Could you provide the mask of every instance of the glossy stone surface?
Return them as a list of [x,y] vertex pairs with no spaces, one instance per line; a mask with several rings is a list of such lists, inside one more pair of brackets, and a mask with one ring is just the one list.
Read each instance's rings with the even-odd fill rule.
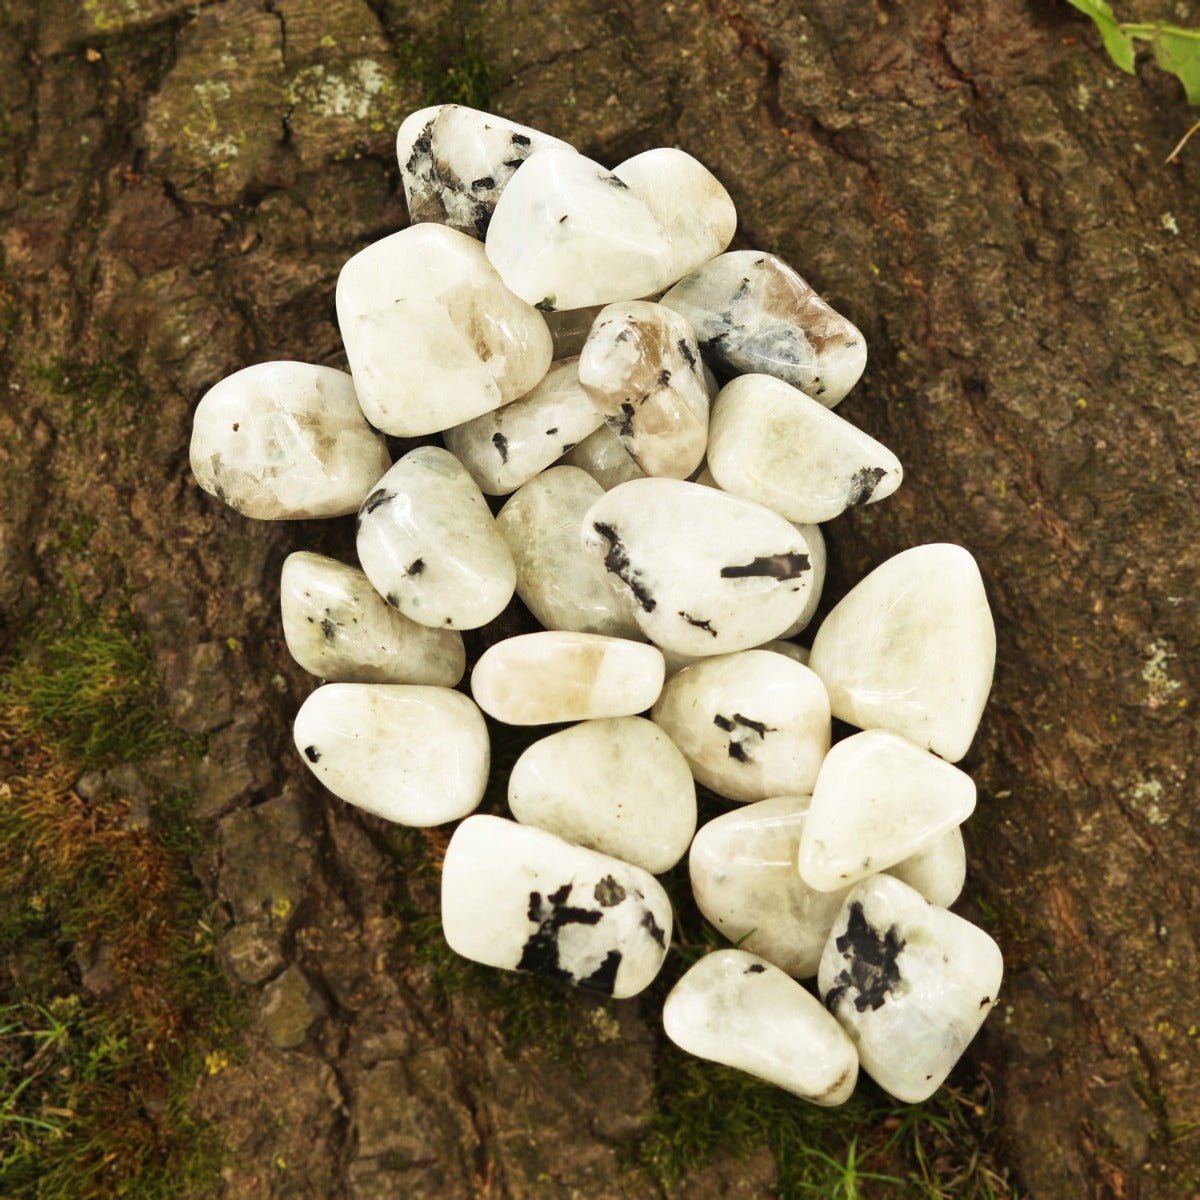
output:
[[650,708],[661,692],[664,676],[663,656],[655,647],[621,639],[583,633],[548,631],[517,636],[494,644],[481,655],[471,674],[471,690],[479,706],[492,717],[511,725],[532,725],[634,715]]
[[659,147],[644,152],[622,162],[613,171],[650,210],[667,232],[671,249],[670,282],[677,281],[726,249],[732,239],[737,223],[736,211],[729,193],[711,171],[690,154],[673,147]]
[[422,436],[458,425],[526,394],[542,379],[551,362],[552,344],[543,316],[504,287],[477,240],[443,225],[420,224],[401,230],[361,250],[344,265],[338,280],[336,296],[338,320],[362,410],[375,427],[396,436]]
[[281,575],[280,596],[283,629],[288,648],[296,662],[310,673],[330,682],[405,683],[453,687],[461,680],[465,669],[465,652],[461,635],[455,630],[430,628],[412,621],[386,603],[361,570],[319,554],[298,551],[286,558]]
[[397,156],[411,223],[436,222],[481,239],[485,236],[496,202],[513,173],[533,151],[549,146],[570,148],[558,139],[492,114],[453,104],[441,104],[416,111],[402,122],[397,137]]
[[691,324],[707,356],[731,373],[765,373],[786,381],[831,408],[841,401],[861,376],[868,355],[861,331],[830,307],[789,265],[773,255],[755,251],[738,251],[722,254],[676,284],[663,298],[661,303],[681,313]]
[[604,493],[600,485],[585,472],[575,467],[557,466],[543,472],[519,488],[496,516],[497,525],[513,556],[516,568],[516,592],[544,629],[595,633],[644,641],[628,598],[613,582],[610,576],[585,552],[580,539],[582,520],[589,507]]
[[850,591],[825,618],[813,642],[810,664],[827,685],[833,715],[861,728],[889,729],[953,762],[963,758],[971,744],[990,690],[995,660],[995,630],[979,570],[971,554],[961,546],[937,542],[907,550],[884,562]]
[[513,768],[508,785],[508,804],[518,822],[543,828],[571,842],[622,859],[657,875],[672,868],[686,853],[696,827],[695,787],[686,761],[663,731],[640,716],[586,721],[537,741],[523,752]]
[[672,920],[670,901],[655,878],[641,868],[569,843],[543,830],[480,814],[464,821],[454,832],[443,861],[441,899],[443,932],[453,951],[492,967],[528,971],[619,998],[635,995],[651,983],[661,967],[671,940]]
[[812,995],[782,971],[760,957],[733,948],[706,954],[686,972],[666,999],[663,1016],[664,1028],[672,1041],[689,1053],[747,1072],[823,1107],[841,1104],[851,1096],[857,1079],[858,1063],[852,1041]]
[[807,665],[809,660],[809,649],[788,640],[773,640],[763,644],[759,649],[781,654],[803,665]]
[[645,477],[645,473],[629,455],[618,436],[603,423],[594,433],[580,443],[560,460],[562,464],[576,466],[591,475],[606,491],[631,480]]
[[931,904],[944,908],[952,906],[962,892],[966,875],[966,854],[961,826],[955,826],[943,834],[935,838],[921,851],[887,869],[887,873],[907,884],[923,895]]
[[995,1004],[1003,973],[1002,955],[996,943],[982,930],[959,917],[930,904],[911,887],[885,874],[860,883],[847,897],[823,951],[818,980],[822,1000],[855,1042],[863,1069],[892,1096],[907,1103],[918,1103],[937,1091]]
[[581,351],[597,315],[604,306],[593,305],[575,309],[545,311],[543,315],[552,337],[554,360],[577,357]]
[[486,237],[487,255],[510,290],[523,299],[545,310],[577,308],[648,296],[670,283],[671,251],[668,235],[649,210],[621,180],[600,165],[566,148],[553,147],[535,152],[513,175],[496,206]]
[[369,427],[361,412],[351,376],[335,369],[306,363],[281,361],[263,363],[243,369],[217,383],[203,396],[194,415],[190,451],[190,466],[199,485],[246,517],[271,520],[342,516],[354,511],[391,461],[383,438]]
[[723,814],[703,825],[697,832],[689,853],[689,870],[693,892],[700,911],[728,940],[774,964],[796,978],[815,977],[825,941],[848,888],[834,893],[819,892],[803,882],[795,866],[809,803],[809,796],[782,796],[770,797]]
[[765,508],[701,485],[678,480],[646,478],[619,485],[597,501],[584,518],[583,539],[588,550],[621,585],[636,604],[635,616],[646,635],[657,644],[679,654],[706,656],[746,649],[778,636],[794,622],[806,602],[811,575],[808,544],[790,523]]
[[885,731],[866,731],[843,740],[831,749],[820,768],[800,848],[799,873],[810,886],[828,891],[844,887],[914,855],[969,817],[975,806],[976,788],[970,777],[947,762],[900,737]]
[[461,461],[484,494],[506,496],[531,479],[596,430],[604,420],[579,382],[578,358],[553,363],[545,377],[524,397],[445,432],[446,447]]
[[884,499],[895,491],[904,476],[900,462],[889,449],[793,386],[764,374],[747,374],[730,381],[721,391],[712,410],[707,458],[710,471],[722,490],[756,501],[795,522],[810,524],[831,520],[846,509]]
[[420,624],[458,629],[477,628],[492,620],[506,607],[515,589],[515,565],[481,492],[455,457],[441,447],[423,446],[407,453],[380,481],[359,512],[357,547],[361,565],[375,588],[405,615]]
[[784,656],[760,649],[704,659],[670,677],[651,715],[682,751],[698,781],[728,799],[747,802],[785,794],[810,794],[830,745],[831,727],[828,699],[822,681],[808,668]]
[[704,457],[709,425],[709,397],[701,366],[699,348],[686,320],[660,305],[641,300],[605,306],[596,319],[579,358],[579,379],[583,388],[634,461],[648,475],[684,479],[692,474]]
[[294,740],[301,757],[316,777],[339,798],[394,822],[414,826],[435,826],[463,817],[477,807],[485,790],[490,760],[489,740],[483,716],[469,698],[449,688],[382,684],[332,683],[316,689],[303,704],[294,723]]

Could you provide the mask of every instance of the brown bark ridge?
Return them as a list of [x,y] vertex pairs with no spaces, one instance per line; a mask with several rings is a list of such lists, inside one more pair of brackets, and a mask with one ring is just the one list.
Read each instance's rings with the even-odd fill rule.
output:
[[[831,524],[834,595],[893,552],[929,540],[961,541],[979,558],[998,624],[996,688],[967,766],[980,785],[966,907],[994,930],[1008,958],[1004,994],[974,1057],[996,1085],[1005,1150],[1023,1187],[1037,1197],[1179,1197],[1200,1191],[1200,1140],[1185,1133],[1200,1112],[1200,827],[1192,769],[1197,737],[1196,445],[1200,444],[1200,148],[1163,164],[1190,118],[1176,83],[1147,65],[1133,79],[1115,72],[1086,21],[1051,0],[635,3],[540,2],[459,9],[491,77],[495,110],[566,139],[608,164],[653,145],[678,144],[704,160],[731,189],[741,217],[737,245],[779,252],[866,332],[872,356],[863,382],[839,410],[899,453],[908,478],[896,496]],[[218,1110],[232,1140],[229,1195],[343,1196],[619,1195],[615,1149],[649,1103],[652,1013],[620,1005],[611,1055],[583,1065],[583,1083],[530,1056],[506,1059],[484,1013],[435,997],[426,965],[396,957],[393,868],[377,826],[317,795],[291,757],[288,721],[311,684],[288,660],[275,620],[278,566],[292,548],[349,549],[342,526],[256,526],[200,494],[186,469],[190,411],[207,385],[247,363],[277,357],[342,362],[332,303],[335,274],[349,253],[404,223],[390,143],[398,119],[425,99],[412,67],[449,8],[344,0],[190,3],[179,0],[13,0],[0,6],[0,203],[4,216],[0,311],[8,391],[0,409],[0,600],[9,639],[69,572],[87,598],[134,595],[182,724],[209,742],[190,779],[213,835],[208,871],[226,907],[230,969],[261,1002],[263,1036],[228,1076]],[[88,551],[71,558],[63,526],[83,512],[99,521]],[[1191,0],[1138,12],[1200,24]]]

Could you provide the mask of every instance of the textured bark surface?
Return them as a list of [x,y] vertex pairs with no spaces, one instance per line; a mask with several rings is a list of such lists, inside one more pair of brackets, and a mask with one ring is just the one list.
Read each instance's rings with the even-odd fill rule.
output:
[[[278,567],[291,549],[349,550],[346,524],[255,525],[198,492],[186,467],[191,410],[207,385],[246,364],[275,357],[342,363],[331,297],[341,261],[405,221],[390,144],[398,119],[426,99],[413,62],[454,22],[489,68],[495,110],[568,140],[608,164],[651,146],[676,143],[702,158],[730,188],[741,215],[737,245],[779,252],[866,332],[872,356],[863,382],[839,410],[898,453],[907,477],[898,494],[830,525],[834,596],[889,554],[927,540],[961,541],[978,556],[997,618],[999,646],[995,692],[967,767],[980,783],[966,904],[1003,943],[1009,971],[1001,1003],[973,1057],[997,1089],[1004,1149],[1020,1183],[1037,1197],[1175,1197],[1200,1193],[1200,1140],[1179,1135],[1200,1111],[1199,822],[1194,781],[1198,647],[1195,476],[1200,430],[1200,147],[1162,162],[1191,119],[1175,82],[1147,67],[1134,79],[1113,70],[1087,23],[1051,0],[632,4],[587,0],[416,6],[355,0],[189,3],[173,0],[13,0],[0,6],[0,211],[4,211],[0,312],[7,392],[0,406],[0,606],[7,640],[70,578],[90,601],[131,596],[149,629],[178,724],[209,741],[189,780],[212,834],[208,878],[224,903],[229,966],[260,1008],[248,1058],[209,1084],[207,1105],[229,1125],[229,1196],[618,1196],[617,1147],[646,1121],[653,1081],[652,1011],[577,1005],[591,1048],[577,1077],[530,1051],[507,1057],[487,1013],[465,996],[442,1002],[424,965],[395,936],[396,863],[382,848],[381,827],[318,795],[291,754],[289,720],[312,683],[288,659],[276,621]],[[766,1194],[771,1172],[760,1156],[741,1169],[698,1176],[688,1194]],[[1200,5],[1140,4],[1137,15],[1200,24]]]

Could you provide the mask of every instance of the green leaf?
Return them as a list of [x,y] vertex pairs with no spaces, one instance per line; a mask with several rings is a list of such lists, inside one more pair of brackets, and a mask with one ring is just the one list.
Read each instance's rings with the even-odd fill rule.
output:
[[1120,69],[1129,74],[1134,74],[1134,48],[1132,40],[1126,33],[1116,19],[1111,7],[1102,0],[1067,0],[1071,5],[1089,17],[1097,27],[1109,56]]
[[1200,104],[1200,31],[1167,26],[1159,28],[1152,43],[1156,60],[1160,68],[1176,76],[1182,82],[1189,103],[1195,105]]

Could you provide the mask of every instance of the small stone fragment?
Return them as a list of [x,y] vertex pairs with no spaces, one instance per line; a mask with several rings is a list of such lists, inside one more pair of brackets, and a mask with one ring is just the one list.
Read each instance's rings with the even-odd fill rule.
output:
[[603,423],[594,433],[581,442],[560,460],[561,464],[574,466],[584,470],[596,480],[606,491],[631,480],[645,477],[645,473],[630,456],[617,435]]
[[690,322],[706,355],[729,372],[770,374],[792,385],[831,408],[841,401],[861,376],[867,357],[865,340],[857,328],[828,305],[792,268],[775,256],[757,251],[739,251],[722,254],[676,284],[662,299],[663,304],[678,311]]
[[810,665],[827,685],[833,715],[863,729],[887,729],[954,762],[966,755],[986,703],[995,664],[995,630],[979,570],[972,555],[961,546],[938,543],[911,548],[884,562],[850,591],[827,616],[814,638]]
[[534,152],[512,177],[497,204],[486,237],[487,256],[513,293],[542,310],[572,309],[643,297],[661,291],[670,282],[671,250],[668,235],[649,210],[620,179],[596,163],[565,147],[552,147]]
[[388,603],[419,624],[469,630],[485,625],[504,609],[515,591],[515,568],[510,552],[479,489],[455,457],[441,447],[423,446],[409,452],[384,476],[364,502],[358,518],[357,551],[367,577]]
[[624,999],[645,989],[659,972],[670,944],[672,918],[669,898],[652,875],[636,866],[569,843],[543,830],[480,814],[461,823],[452,836],[443,861],[441,901],[443,930],[450,947],[460,955],[493,967],[531,972]]
[[319,554],[298,551],[287,558],[282,571],[280,593],[283,629],[290,654],[305,671],[330,682],[404,683],[454,687],[465,672],[465,651],[461,635],[456,630],[432,628],[413,622],[384,601],[362,571]]
[[1003,973],[1002,953],[991,937],[971,923],[930,903],[909,886],[886,874],[862,882],[848,894],[824,949],[817,981],[823,1001],[855,1043],[863,1069],[892,1096],[906,1103],[921,1103],[938,1089],[995,1004]]
[[853,1042],[807,990],[777,967],[755,955],[735,948],[708,953],[690,968],[667,997],[663,1015],[664,1028],[673,1042],[689,1053],[752,1074],[813,1103],[830,1107],[846,1102],[857,1082],[858,1064]]
[[392,435],[408,437],[438,432],[492,410],[527,393],[541,380],[550,364],[553,344],[541,314],[509,292],[490,264],[479,241],[442,225],[422,224],[408,227],[363,249],[342,267],[336,292],[338,320],[362,410],[373,425]]
[[264,987],[261,1002],[261,1014],[268,1039],[280,1049],[293,1049],[303,1043],[313,1025],[326,1014],[326,1004],[297,966],[291,965]]
[[622,162],[613,171],[650,210],[669,235],[672,254],[670,276],[671,282],[679,280],[725,250],[731,241],[737,224],[736,210],[728,192],[716,177],[696,158],[677,148],[661,147],[646,151]]
[[815,977],[825,942],[848,888],[830,894],[808,887],[796,870],[797,853],[809,806],[809,796],[784,796],[771,797],[722,814],[699,828],[689,852],[689,869],[694,896],[702,914],[731,942],[771,962],[790,975],[800,978]]
[[648,475],[684,479],[692,474],[704,457],[709,425],[709,396],[700,365],[699,347],[686,321],[661,305],[640,301],[607,305],[596,318],[579,359],[579,379],[583,388],[635,462]]
[[966,854],[961,826],[955,826],[943,834],[935,838],[921,851],[887,869],[887,873],[907,884],[922,894],[931,904],[947,909],[958,899],[966,880]]
[[369,812],[404,825],[425,827],[443,824],[471,813],[482,800],[490,763],[490,746],[485,721],[475,704],[460,692],[438,687],[374,684],[325,684],[308,697],[295,719],[294,740],[300,755],[313,774],[336,796]]
[[585,472],[575,467],[555,466],[528,481],[510,498],[495,519],[516,564],[516,593],[544,629],[593,633],[644,641],[626,595],[613,582],[611,577],[584,551],[579,534],[584,514],[603,493],[601,486]]
[[596,317],[604,306],[594,305],[581,308],[545,312],[543,315],[553,340],[553,354],[555,360],[579,356]]
[[461,461],[482,491],[489,495],[507,495],[531,479],[596,430],[604,420],[579,381],[578,359],[567,359],[553,364],[541,382],[523,397],[499,409],[445,431],[445,445]]
[[537,741],[523,752],[512,770],[508,786],[508,803],[518,822],[543,828],[573,843],[628,861],[656,875],[672,868],[687,851],[696,827],[695,789],[687,763],[664,732],[647,719],[630,717],[586,721]]
[[472,672],[470,689],[480,707],[494,718],[510,725],[533,725],[634,715],[649,709],[661,692],[665,670],[662,655],[655,647],[632,641],[584,633],[548,631],[513,637],[492,645],[481,655]]
[[672,479],[649,478],[623,483],[599,499],[584,517],[583,540],[588,549],[621,584],[636,605],[635,616],[646,635],[657,644],[678,654],[708,656],[750,648],[781,635],[796,619],[806,603],[812,573],[808,545],[792,524],[766,508],[702,485]]
[[665,730],[685,756],[697,780],[728,799],[745,802],[786,794],[810,795],[830,743],[831,727],[828,699],[822,682],[809,668],[782,655],[758,648],[738,653],[708,658],[678,672],[668,681],[652,712],[652,719]]
[[430,222],[441,224],[483,240],[499,196],[516,169],[536,150],[550,146],[571,149],[566,143],[538,131],[485,112],[453,104],[442,104],[419,110],[405,119],[397,134],[397,155],[411,223]]
[[976,788],[970,777],[950,764],[893,733],[875,730],[852,735],[832,748],[821,765],[799,851],[799,871],[806,883],[819,890],[834,891],[887,868],[925,849],[946,832],[966,820],[975,808]]
[[722,389],[712,410],[707,466],[722,490],[756,501],[797,523],[812,524],[833,519],[846,509],[884,499],[895,491],[903,478],[901,463],[889,449],[799,390],[766,374],[747,374],[734,379]]
[[352,378],[343,371],[306,363],[281,361],[263,363],[243,369],[214,385],[202,398],[194,416],[190,455],[192,472],[202,488],[247,517],[270,520],[342,516],[354,511],[390,462],[384,439],[369,427],[360,408]]

